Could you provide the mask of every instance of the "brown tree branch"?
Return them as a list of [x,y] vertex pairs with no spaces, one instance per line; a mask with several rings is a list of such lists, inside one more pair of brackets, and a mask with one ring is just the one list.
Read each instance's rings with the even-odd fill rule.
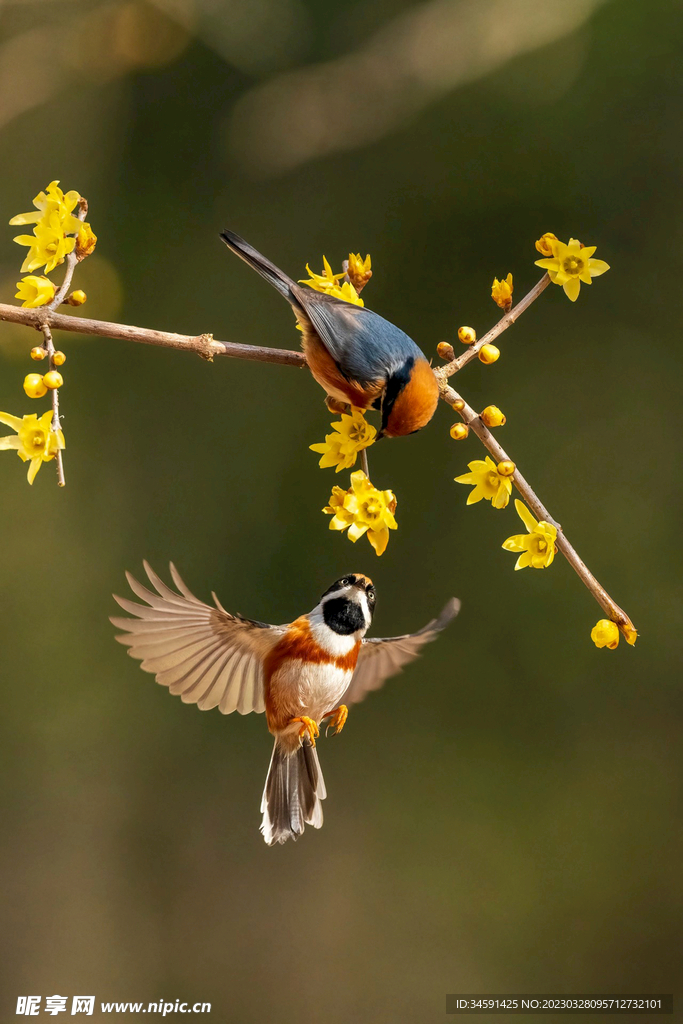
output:
[[40,331],[42,323],[47,323],[52,329],[134,342],[196,353],[205,359],[211,360],[216,356],[275,363],[302,367],[306,364],[303,353],[291,350],[262,347],[244,344],[217,341],[208,333],[195,336],[183,335],[52,312],[46,317],[44,309],[28,309],[7,304],[0,304],[0,320],[22,324]]

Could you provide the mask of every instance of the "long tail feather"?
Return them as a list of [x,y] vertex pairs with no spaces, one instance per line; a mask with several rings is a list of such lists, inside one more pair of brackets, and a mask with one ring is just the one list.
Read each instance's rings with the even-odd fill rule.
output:
[[263,815],[261,831],[267,844],[284,843],[290,838],[295,841],[303,832],[306,823],[320,829],[323,822],[322,800],[326,797],[325,785],[319,763],[316,749],[307,742],[290,752],[276,739],[274,746],[261,804]]
[[291,303],[297,304],[290,288],[295,284],[287,275],[272,263],[245,240],[238,235],[226,229],[221,233],[221,237],[229,249],[255,270],[285,298]]

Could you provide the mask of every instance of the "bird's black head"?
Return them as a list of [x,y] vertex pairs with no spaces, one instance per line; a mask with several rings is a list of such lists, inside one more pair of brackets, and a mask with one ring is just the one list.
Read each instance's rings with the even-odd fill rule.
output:
[[370,579],[362,574],[355,573],[341,577],[324,593],[321,599],[322,612],[325,623],[336,632],[343,635],[350,635],[356,632],[365,632],[371,623],[375,605],[376,597],[374,585]]

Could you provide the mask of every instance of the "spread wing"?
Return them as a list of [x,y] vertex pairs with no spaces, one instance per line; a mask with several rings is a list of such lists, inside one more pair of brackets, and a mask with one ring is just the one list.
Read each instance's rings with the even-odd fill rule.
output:
[[142,670],[155,674],[157,682],[187,703],[195,703],[202,711],[217,707],[225,715],[237,710],[241,714],[264,711],[263,659],[285,631],[285,626],[274,626],[232,615],[224,610],[213,594],[216,608],[206,604],[195,597],[186,586],[172,563],[169,568],[179,594],[167,587],[145,561],[144,568],[156,592],[150,591],[127,572],[126,577],[132,590],[145,604],[114,596],[119,605],[136,618],[111,618],[113,625],[127,632],[115,638],[129,647],[128,654],[141,661]]
[[307,286],[291,285],[292,293],[344,376],[361,384],[368,384],[386,380],[389,374],[404,364],[407,358],[425,358],[413,340],[397,327],[369,309],[317,292]]
[[433,641],[444,628],[460,611],[460,602],[453,597],[446,605],[438,618],[431,621],[417,633],[389,638],[365,638],[361,645],[357,666],[349,686],[340,703],[349,704],[362,701],[368,692],[379,689],[387,679],[401,671],[404,666],[416,658],[425,644]]

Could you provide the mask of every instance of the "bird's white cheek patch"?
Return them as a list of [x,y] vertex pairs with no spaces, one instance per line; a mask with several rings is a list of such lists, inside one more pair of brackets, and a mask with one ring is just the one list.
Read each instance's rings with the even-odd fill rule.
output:
[[311,624],[311,634],[315,641],[325,653],[335,658],[342,657],[349,654],[354,648],[357,642],[355,634],[347,635],[338,634],[322,621]]

